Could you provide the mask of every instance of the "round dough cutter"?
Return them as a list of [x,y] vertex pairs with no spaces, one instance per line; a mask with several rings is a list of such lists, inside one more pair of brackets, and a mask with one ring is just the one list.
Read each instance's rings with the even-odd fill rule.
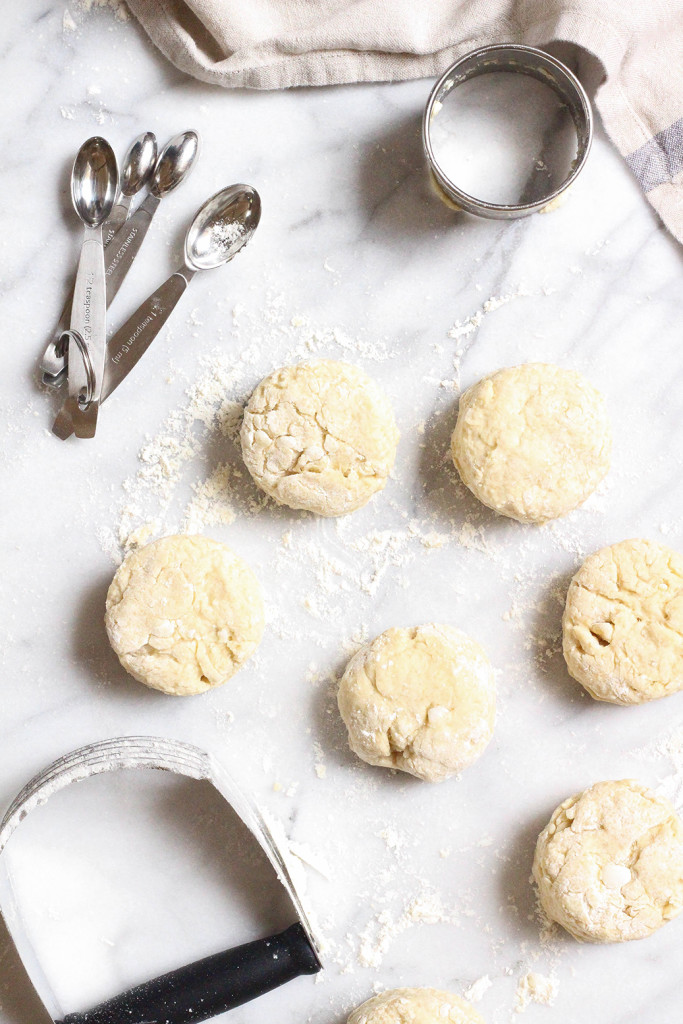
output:
[[[590,101],[580,81],[566,65],[546,51],[522,44],[502,43],[482,47],[465,54],[445,70],[432,89],[425,108],[422,124],[423,149],[438,193],[448,205],[474,215],[491,219],[514,219],[549,209],[572,185],[583,169],[591,147],[593,132],[593,117]],[[552,90],[569,111],[576,135],[576,153],[564,179],[540,196],[517,202],[492,202],[476,196],[462,189],[442,164],[435,149],[433,135],[434,120],[449,95],[466,81],[495,72],[509,72],[534,78]]]
[[206,1020],[251,1000],[299,976],[318,973],[322,967],[318,943],[287,865],[287,852],[281,848],[258,809],[210,754],[184,742],[154,737],[120,737],[88,745],[61,757],[36,775],[15,798],[0,824],[0,855],[25,817],[64,787],[99,774],[127,769],[155,769],[210,783],[228,803],[260,845],[291,901],[294,923],[278,934],[259,939],[208,957],[144,983],[85,1012],[65,1012],[53,992],[23,926],[6,858],[0,856],[0,911],[30,979],[52,1020],[59,1024],[187,1024]]

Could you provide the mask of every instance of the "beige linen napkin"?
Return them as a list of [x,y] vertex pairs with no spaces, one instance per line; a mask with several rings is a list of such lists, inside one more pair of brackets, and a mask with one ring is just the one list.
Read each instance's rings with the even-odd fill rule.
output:
[[370,81],[388,81],[439,75],[459,55],[486,43],[516,41],[541,46],[555,40],[575,43],[596,56],[605,76],[594,98],[607,130],[670,231],[683,243],[683,0],[383,0],[128,0],[128,5],[158,47],[178,68],[204,81],[227,87],[274,89]]

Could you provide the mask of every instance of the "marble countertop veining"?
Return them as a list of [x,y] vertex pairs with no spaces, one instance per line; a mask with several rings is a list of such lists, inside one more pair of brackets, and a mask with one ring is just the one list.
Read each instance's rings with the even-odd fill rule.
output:
[[[133,20],[120,20],[111,7],[37,0],[4,10],[2,47],[3,221],[0,286],[5,344],[0,395],[3,421],[2,712],[0,716],[0,798],[4,805],[35,770],[77,745],[115,734],[148,733],[184,738],[214,752],[288,834],[307,881],[307,896],[326,941],[327,969],[317,981],[302,979],[230,1014],[234,1024],[255,1024],[271,1013],[284,1023],[342,1024],[349,1009],[382,986],[432,985],[461,993],[488,974],[477,1008],[489,1024],[517,1019],[517,985],[529,970],[552,978],[558,987],[552,1006],[531,1004],[522,1011],[530,1023],[672,1024],[680,1015],[683,920],[644,941],[611,947],[582,946],[560,933],[542,936],[529,879],[535,837],[557,803],[597,779],[635,776],[667,793],[683,810],[683,696],[629,710],[595,704],[566,676],[559,643],[563,591],[583,556],[603,544],[640,534],[683,548],[680,523],[682,448],[681,249],[664,231],[600,128],[585,172],[565,205],[553,213],[507,224],[463,218],[445,209],[428,190],[420,148],[419,121],[429,82],[265,94],[227,92],[192,81],[164,62]],[[149,975],[279,925],[287,916],[272,881],[212,792],[178,780],[141,776],[97,780],[62,794],[24,826],[7,852],[30,930],[65,1009],[81,1008]],[[96,441],[62,444],[48,430],[57,405],[35,382],[36,361],[62,303],[80,237],[66,188],[73,154],[85,136],[102,132],[121,155],[134,135],[149,128],[162,140],[187,126],[200,129],[204,150],[192,178],[163,203],[134,271],[111,310],[117,324],[179,263],[184,229],[202,199],[231,181],[251,181],[262,194],[264,214],[254,244],[229,267],[200,277],[137,371],[104,408]],[[201,698],[179,700],[146,690],[123,673],[105,640],[102,609],[120,541],[139,526],[162,532],[197,523],[249,559],[264,586],[269,626],[258,654],[230,684]],[[563,521],[538,529],[502,520],[477,504],[458,482],[447,452],[460,389],[501,365],[543,359],[580,370],[604,392],[615,430],[613,468],[600,492]],[[274,366],[315,353],[354,360],[380,381],[394,404],[402,437],[394,477],[369,506],[343,521],[322,521],[263,503],[241,466],[233,432],[240,406],[255,383]],[[433,620],[457,624],[485,645],[497,670],[499,705],[495,737],[485,755],[459,779],[433,787],[361,764],[349,753],[335,703],[335,680],[352,649],[389,626]],[[42,1017],[3,928],[0,932],[0,1022],[18,1024]]]

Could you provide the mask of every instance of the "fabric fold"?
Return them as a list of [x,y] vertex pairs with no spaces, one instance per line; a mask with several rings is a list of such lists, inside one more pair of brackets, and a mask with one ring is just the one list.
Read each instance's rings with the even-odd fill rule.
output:
[[645,194],[674,236],[683,243],[683,6],[676,0],[567,0],[391,0],[226,0],[128,0],[128,5],[159,50],[180,70],[205,82],[230,88],[276,89],[435,77],[466,51],[494,42],[521,42],[542,47],[556,41],[575,44],[593,55],[603,72],[594,99],[610,137],[628,163]]

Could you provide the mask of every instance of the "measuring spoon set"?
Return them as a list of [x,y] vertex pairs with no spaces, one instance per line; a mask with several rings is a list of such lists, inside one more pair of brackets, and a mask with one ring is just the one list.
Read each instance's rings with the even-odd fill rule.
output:
[[[71,194],[73,206],[85,229],[75,283],[41,360],[42,381],[51,388],[67,392],[52,429],[59,438],[95,436],[100,405],[124,379],[154,340],[197,271],[216,268],[230,261],[248,243],[260,220],[261,199],[253,187],[241,184],[230,185],[208,199],[197,212],[186,233],[183,265],[135,311],[120,329],[106,341],[106,312],[137,256],[161,200],[179,186],[191,171],[199,155],[200,143],[198,132],[190,130],[174,136],[158,154],[156,136],[148,131],[135,139],[126,154],[120,174],[111,144],[101,137],[91,137],[80,147],[71,172]],[[131,214],[132,199],[145,188],[148,194]]]

